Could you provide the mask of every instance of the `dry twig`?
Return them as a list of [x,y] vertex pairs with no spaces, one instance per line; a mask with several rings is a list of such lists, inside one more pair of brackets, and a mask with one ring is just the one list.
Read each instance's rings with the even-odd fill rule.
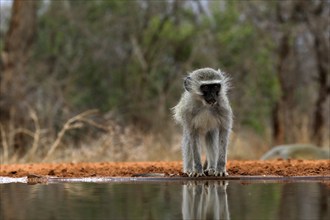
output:
[[8,159],[8,148],[9,150],[7,139],[4,128],[3,128],[2,124],[0,124],[1,140],[2,140],[3,152],[3,156],[1,157],[1,161],[4,162],[6,162]]
[[48,159],[53,153],[57,148],[61,142],[62,139],[66,132],[69,130],[80,128],[83,126],[83,122],[90,124],[94,126],[95,126],[96,123],[90,123],[93,121],[88,120],[87,117],[96,114],[98,111],[94,109],[93,110],[89,110],[77,115],[66,122],[61,130],[58,134],[56,139],[50,148],[43,160],[44,161]]
[[41,131],[38,117],[37,116],[36,112],[31,109],[30,110],[30,116],[34,123],[35,129],[35,131],[33,135],[33,141],[32,146],[28,153],[26,154],[25,158],[29,161],[36,152],[38,148],[41,136]]

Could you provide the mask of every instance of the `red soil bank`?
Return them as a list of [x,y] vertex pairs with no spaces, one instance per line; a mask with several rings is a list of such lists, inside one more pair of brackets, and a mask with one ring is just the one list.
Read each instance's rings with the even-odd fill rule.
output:
[[[181,162],[103,162],[99,163],[47,163],[25,164],[18,164],[0,165],[0,176],[20,177],[30,175],[45,175],[61,177],[91,177],[95,176],[110,177],[128,177],[141,174],[158,173],[162,173],[166,176],[183,176]],[[275,176],[330,176],[330,160],[272,160],[270,161],[229,161],[227,165],[227,170],[230,176]]]

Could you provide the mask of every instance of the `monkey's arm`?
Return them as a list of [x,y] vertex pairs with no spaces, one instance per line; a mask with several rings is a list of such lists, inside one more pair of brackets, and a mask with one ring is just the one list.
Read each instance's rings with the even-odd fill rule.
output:
[[230,130],[229,129],[221,128],[219,130],[219,151],[218,158],[217,162],[215,175],[218,176],[226,176],[229,174],[226,172],[227,154],[227,150],[229,139]]
[[207,158],[205,161],[203,169],[204,169],[205,174],[211,176],[215,175],[216,165],[218,157],[217,159],[217,157],[219,149],[219,133],[218,129],[216,129],[208,132],[205,137],[206,153]]
[[199,137],[197,133],[189,129],[184,128],[183,135],[182,154],[183,152],[183,163],[184,173],[186,173],[190,176],[204,176],[204,175],[201,163],[201,156],[199,144]]
[[183,131],[182,148],[183,166],[183,172],[189,175],[193,172],[193,159],[191,138],[188,130],[184,128]]

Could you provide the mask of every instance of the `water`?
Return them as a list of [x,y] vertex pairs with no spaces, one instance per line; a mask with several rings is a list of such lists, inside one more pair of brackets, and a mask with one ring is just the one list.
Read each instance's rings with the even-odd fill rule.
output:
[[214,181],[205,181],[195,182],[191,181],[184,183],[108,183],[63,183],[43,185],[44,184],[30,185],[19,183],[0,184],[1,195],[0,206],[0,220],[7,220],[32,219],[30,220],[47,219],[168,219],[237,219],[241,220],[248,219],[291,219],[326,220],[330,219],[330,189],[329,184],[315,182],[285,183],[256,183],[250,182],[242,183],[235,181],[224,182]]

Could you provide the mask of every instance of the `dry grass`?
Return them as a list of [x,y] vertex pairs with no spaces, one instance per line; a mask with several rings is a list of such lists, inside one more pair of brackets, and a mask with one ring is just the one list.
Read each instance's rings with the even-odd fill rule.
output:
[[244,160],[251,159],[258,159],[267,151],[271,148],[271,143],[270,132],[268,131],[265,136],[260,136],[255,133],[247,129],[242,131],[237,132],[233,132],[229,148],[228,157],[230,159],[240,159]]
[[[95,110],[89,110],[75,116],[66,121],[55,137],[48,134],[45,129],[40,128],[39,120],[34,110],[30,110],[29,115],[34,125],[34,130],[20,128],[16,128],[10,124],[6,127],[0,124],[2,151],[0,157],[2,163],[19,163],[42,162],[60,162],[71,161],[75,162],[84,161],[136,161],[159,160],[179,160],[181,156],[180,149],[180,144],[172,144],[175,142],[179,143],[180,136],[172,137],[165,137],[160,134],[151,133],[147,134],[142,132],[138,129],[131,126],[124,127],[113,121],[109,120],[101,124],[97,123],[90,118],[98,112]],[[86,136],[82,135],[81,140],[77,143],[63,141],[65,137],[70,130],[80,129],[85,127],[95,127],[102,131],[95,135]],[[24,134],[30,138],[30,146],[25,151],[22,157],[19,153],[14,151],[14,139],[17,134]]]
[[[7,126],[0,124],[2,151],[3,151],[0,157],[1,163],[17,163],[43,161],[49,161],[49,158],[54,154],[56,150],[60,145],[62,141],[64,136],[69,130],[81,128],[86,125],[99,126],[89,119],[89,117],[96,114],[98,110],[89,110],[77,115],[70,119],[65,123],[60,131],[54,140],[44,130],[40,128],[39,120],[35,111],[29,108],[29,115],[33,122],[34,126],[34,130],[29,130],[29,129],[20,127],[16,128],[13,123],[9,122]],[[19,153],[14,151],[14,140],[16,135],[21,134],[29,137],[30,139],[31,146],[26,149],[23,156],[19,156]]]
[[159,134],[152,133],[146,134],[133,127],[127,127],[123,128],[115,123],[111,123],[108,127],[108,132],[102,135],[96,139],[92,139],[83,144],[80,148],[73,149],[71,148],[67,148],[62,151],[58,151],[58,155],[54,155],[54,158],[63,158],[60,160],[77,162],[80,161],[146,161],[150,160],[154,161],[163,160],[161,161],[180,160],[181,156],[180,149],[180,144],[175,143],[180,143],[179,136],[175,138],[166,138]]
[[[179,127],[172,127],[166,129],[172,132],[166,132],[166,136],[162,133],[145,133],[138,129],[132,126],[122,126],[110,119],[102,121],[102,125],[92,120],[92,117],[98,112],[95,110],[90,110],[77,115],[66,121],[56,136],[50,136],[45,129],[41,128],[37,115],[34,111],[30,109],[29,114],[34,126],[34,130],[20,128],[16,128],[10,124],[6,126],[0,125],[2,151],[0,157],[2,163],[19,163],[42,162],[75,162],[88,161],[92,162],[101,161],[160,161],[181,160],[181,133]],[[267,129],[265,136],[259,136],[247,129],[241,129],[232,133],[229,149],[228,159],[258,159],[271,148],[271,131]],[[86,127],[94,127],[101,131],[94,135],[82,135],[78,143],[63,141],[69,131],[83,128]],[[14,137],[18,134],[23,134],[31,138],[30,145],[22,156],[13,150]],[[311,143],[308,133],[308,124],[306,121],[303,125],[295,129],[296,138],[299,138],[299,143]]]

